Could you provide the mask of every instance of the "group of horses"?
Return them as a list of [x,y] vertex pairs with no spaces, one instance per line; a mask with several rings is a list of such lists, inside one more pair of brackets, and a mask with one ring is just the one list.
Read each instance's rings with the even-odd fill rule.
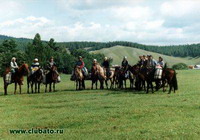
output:
[[[126,80],[129,80],[130,85],[130,89],[134,89],[139,91],[144,90],[148,93],[150,93],[149,92],[150,87],[153,94],[154,92],[154,84],[153,84],[155,81],[155,88],[157,92],[160,88],[162,88],[164,93],[166,91],[166,87],[169,86],[169,92],[170,94],[173,88],[174,93],[177,89],[178,91],[178,86],[176,74],[177,74],[176,71],[170,68],[164,67],[163,69],[161,78],[158,79],[154,77],[155,69],[153,68],[141,67],[137,65],[132,66],[128,65],[127,69],[122,68],[124,67],[116,66],[109,69],[105,69],[98,64],[91,67],[91,73],[87,78],[77,66],[75,69],[75,74],[76,90],[86,89],[85,88],[85,80],[91,80],[92,82],[91,89],[93,89],[95,84],[97,90],[98,86],[98,80],[100,84],[100,89],[104,89],[104,82],[105,84],[107,89],[112,89],[116,88],[121,89],[127,89]],[[108,87],[108,82],[110,82],[110,87]],[[105,70],[109,70],[109,72],[107,71]]]
[[[41,83],[44,83],[45,85],[45,92],[47,92],[47,87],[49,84],[49,92],[51,92],[52,90],[52,83],[53,85],[53,91],[56,91],[55,90],[55,83],[57,82],[58,76],[57,72],[56,71],[56,66],[52,66],[52,68],[47,72],[40,68],[32,74],[31,74],[29,69],[28,64],[23,64],[23,65],[19,67],[19,68],[14,74],[12,77],[12,81],[10,82],[7,81],[6,76],[10,74],[11,70],[10,68],[6,68],[4,75],[3,73],[4,89],[4,95],[7,95],[7,91],[8,85],[12,84],[13,82],[15,85],[14,94],[16,94],[17,86],[18,84],[19,86],[19,90],[21,95],[21,86],[23,85],[24,77],[25,76],[27,76],[27,93],[30,93],[29,90],[30,86],[31,88],[31,93],[36,93],[40,93],[40,87]],[[35,85],[35,89],[34,87]]]
[[[76,67],[74,72],[76,85],[76,90],[85,89],[85,80],[91,80],[92,82],[91,89],[93,89],[95,84],[96,90],[98,87],[98,80],[100,83],[100,89],[104,89],[104,82],[107,89],[113,89],[117,88],[122,89],[127,89],[126,81],[129,80],[130,85],[130,89],[134,89],[139,91],[144,90],[148,93],[150,88],[153,94],[154,90],[154,86],[153,82],[155,82],[155,87],[156,91],[163,87],[163,92],[166,91],[165,86],[169,86],[169,92],[170,94],[173,88],[174,91],[178,90],[178,86],[177,82],[176,71],[170,68],[163,67],[162,75],[160,79],[155,79],[154,75],[155,69],[145,67],[141,67],[138,65],[130,66],[129,64],[126,70],[122,67],[118,66],[108,69],[105,69],[98,64],[91,67],[91,73],[89,77],[85,76],[80,68]],[[27,64],[22,64],[12,77],[12,82],[8,84],[6,77],[11,71],[11,68],[6,68],[5,72],[3,76],[4,84],[4,94],[7,95],[7,89],[9,84],[14,83],[15,85],[14,94],[16,94],[17,86],[19,84],[19,89],[21,94],[21,87],[23,84],[24,76],[27,76],[27,93],[29,93],[29,89],[31,86],[31,93],[40,93],[40,87],[41,83],[45,84],[45,92],[47,92],[47,87],[49,84],[49,92],[52,92],[52,83],[54,92],[55,90],[55,85],[58,81],[58,77],[57,70],[56,66],[54,66],[47,72],[40,68],[35,72],[32,75]],[[108,82],[110,84],[110,88],[109,86]],[[44,81],[45,78],[45,82]]]

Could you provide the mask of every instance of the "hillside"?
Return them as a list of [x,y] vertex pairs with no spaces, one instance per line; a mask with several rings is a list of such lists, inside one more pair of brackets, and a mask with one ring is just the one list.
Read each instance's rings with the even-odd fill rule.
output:
[[139,59],[138,57],[141,55],[146,55],[151,54],[156,60],[160,56],[164,58],[165,62],[167,62],[169,66],[172,66],[173,64],[180,63],[182,62],[188,64],[186,65],[191,65],[200,64],[200,58],[192,58],[186,57],[188,58],[175,57],[164,55],[157,53],[147,51],[135,48],[133,48],[122,46],[114,46],[114,47],[102,49],[94,51],[91,51],[91,53],[101,53],[108,57],[114,58],[113,59],[113,63],[111,64],[121,64],[121,63],[123,56],[127,56],[130,64],[136,64]]

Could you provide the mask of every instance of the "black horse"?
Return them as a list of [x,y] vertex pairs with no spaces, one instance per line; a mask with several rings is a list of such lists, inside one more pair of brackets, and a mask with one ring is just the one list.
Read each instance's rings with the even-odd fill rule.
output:
[[[31,84],[31,92],[34,93],[32,92],[39,93],[40,93],[40,86],[43,80],[43,71],[40,67],[37,71],[27,77],[27,93],[29,93],[29,88]],[[35,84],[35,90],[34,92],[33,87]]]

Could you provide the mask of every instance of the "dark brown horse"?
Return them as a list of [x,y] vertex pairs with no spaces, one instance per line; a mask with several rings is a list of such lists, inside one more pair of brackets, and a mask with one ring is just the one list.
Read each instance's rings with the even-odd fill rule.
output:
[[169,87],[169,92],[168,93],[170,94],[173,87],[174,91],[174,94],[177,89],[178,91],[178,84],[176,75],[176,71],[170,68],[164,68],[163,71],[162,77],[162,81],[163,91],[165,91],[165,87],[166,81],[168,83],[170,88]]
[[[154,76],[155,70],[150,68],[142,67],[141,69],[138,65],[134,65],[136,66],[133,66],[131,70],[133,74],[135,74],[137,78],[137,85],[136,85],[139,90],[143,87],[140,87],[144,85],[142,84],[145,84],[145,80],[147,84],[146,93],[150,92],[149,91],[149,88],[151,88],[153,94],[154,92],[153,82],[157,83],[156,84],[156,89],[157,91],[160,87],[159,82],[160,84],[161,79],[154,79]],[[144,86],[145,88],[145,85]]]
[[[23,85],[24,76],[28,75],[29,71],[28,66],[27,64],[23,64],[23,65],[19,67],[19,68],[12,77],[13,77],[12,81],[13,81],[14,84],[15,82],[15,87],[14,94],[16,94],[17,87],[17,83],[19,85],[20,95],[21,93],[21,85]],[[3,76],[4,84],[4,95],[7,95],[7,89],[9,84],[10,84],[12,83],[8,83],[6,77],[6,76],[10,74],[11,70],[10,68],[6,68],[5,72]]]
[[27,93],[29,93],[29,87],[31,84],[31,92],[33,93],[34,92],[33,89],[33,85],[35,85],[35,94],[36,92],[40,93],[40,86],[42,82],[43,78],[43,70],[39,68],[37,71],[27,77]]
[[94,83],[96,85],[96,89],[97,89],[98,81],[98,73],[97,66],[95,65],[93,65],[91,69],[91,78],[92,82],[91,89],[93,89]]
[[58,81],[58,76],[59,76],[57,72],[57,67],[56,66],[52,66],[52,67],[49,72],[45,75],[45,92],[47,92],[47,87],[49,84],[49,92],[53,91],[52,90],[52,87],[51,89],[53,83],[53,90],[55,93],[55,85]]

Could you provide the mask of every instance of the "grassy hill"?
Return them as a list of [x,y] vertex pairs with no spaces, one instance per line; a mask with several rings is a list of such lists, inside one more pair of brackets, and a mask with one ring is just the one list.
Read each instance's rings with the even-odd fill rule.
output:
[[169,66],[172,66],[173,64],[180,63],[182,62],[188,64],[186,65],[191,65],[200,64],[200,58],[194,58],[186,57],[184,58],[180,57],[176,57],[164,55],[157,53],[146,51],[141,49],[133,48],[122,46],[113,46],[115,47],[100,49],[101,50],[91,51],[91,53],[101,53],[108,57],[114,58],[113,59],[113,63],[111,64],[121,64],[121,63],[123,56],[127,56],[130,64],[134,64],[138,62],[139,58],[137,58],[141,55],[147,55],[151,54],[154,58],[155,59],[157,60],[159,56],[163,57],[165,61],[166,62],[167,62]]

